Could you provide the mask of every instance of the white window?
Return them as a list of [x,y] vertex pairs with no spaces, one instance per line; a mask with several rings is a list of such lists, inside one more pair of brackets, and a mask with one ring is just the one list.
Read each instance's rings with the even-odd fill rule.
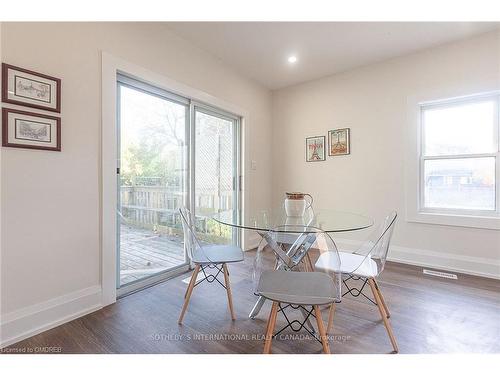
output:
[[439,101],[420,105],[420,140],[419,187],[419,213],[459,215],[498,218],[500,212],[499,165],[500,161],[499,144],[499,131],[500,127],[499,112],[500,94],[497,93],[458,99]]

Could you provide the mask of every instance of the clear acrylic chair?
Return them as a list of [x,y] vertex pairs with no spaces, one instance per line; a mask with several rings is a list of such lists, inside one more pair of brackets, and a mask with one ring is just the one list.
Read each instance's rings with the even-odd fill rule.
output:
[[[232,320],[235,320],[230,285],[229,274],[227,264],[243,261],[244,257],[242,249],[240,247],[232,245],[203,245],[196,236],[194,230],[195,226],[194,217],[188,209],[181,207],[179,211],[183,227],[184,237],[184,241],[190,261],[195,265],[185,296],[183,307],[178,322],[181,325],[188,306],[190,298],[194,288],[205,280],[209,283],[216,282],[226,289],[230,313]],[[203,273],[204,278],[197,282],[197,277],[200,271]],[[224,283],[218,279],[221,272],[224,276]],[[210,268],[214,270],[215,274],[209,272]]]
[[[313,247],[335,256],[336,246],[329,235],[317,228],[309,227],[300,229],[295,227],[293,231],[307,233],[304,243],[295,249],[287,249],[280,243],[275,241],[292,228],[281,226],[270,231],[265,238],[270,246],[266,247],[259,246],[260,252],[257,254],[254,275],[258,275],[258,282],[254,293],[263,298],[268,299],[273,302],[267,325],[265,338],[264,353],[270,353],[272,339],[289,327],[294,333],[304,329],[322,344],[324,353],[330,353],[327,334],[321,316],[320,306],[333,304],[340,301],[341,295],[341,275],[337,272],[329,272],[329,276],[321,272],[314,272],[302,263],[309,249]],[[282,314],[287,324],[274,334],[278,312]],[[302,320],[292,319],[289,313],[294,310],[298,310],[302,315]],[[312,316],[316,319],[319,336],[315,333],[309,320]],[[266,249],[272,249],[272,254],[266,254]],[[337,260],[340,264],[340,259],[337,252]],[[304,268],[307,272],[299,272]]]
[[[393,210],[385,219],[371,234],[358,250],[352,253],[341,251],[338,252],[338,256],[329,252],[322,252],[315,264],[315,270],[331,273],[332,272],[338,272],[342,274],[342,283],[347,289],[343,296],[349,294],[355,297],[363,296],[378,307],[380,313],[392,345],[395,352],[398,353],[398,346],[389,320],[390,313],[376,279],[383,271],[391,239],[397,216],[397,213]],[[370,286],[375,301],[362,292],[366,285]],[[351,287],[348,282],[351,280],[358,280],[362,282],[362,286],[359,288]],[[326,331],[330,332],[331,328],[330,324],[333,320],[334,308],[330,310],[329,325]]]

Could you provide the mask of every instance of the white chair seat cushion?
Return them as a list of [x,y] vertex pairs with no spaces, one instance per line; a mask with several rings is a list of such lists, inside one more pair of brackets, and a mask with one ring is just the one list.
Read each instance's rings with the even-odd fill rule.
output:
[[[339,272],[345,274],[351,274],[363,277],[373,277],[377,276],[378,272],[377,264],[371,258],[356,254],[339,251],[339,258],[338,258],[334,252],[325,252],[321,254],[316,263],[314,268],[318,271],[329,272]],[[340,257],[340,266],[338,263]]]
[[227,263],[243,261],[244,257],[242,249],[240,247],[231,245],[208,245],[201,248],[197,248],[194,252],[192,261],[195,263]]

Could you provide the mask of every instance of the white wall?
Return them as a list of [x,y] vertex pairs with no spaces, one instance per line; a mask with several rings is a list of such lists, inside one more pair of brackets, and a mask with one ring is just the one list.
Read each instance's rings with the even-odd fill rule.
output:
[[[269,205],[271,176],[270,149],[271,127],[271,95],[268,90],[241,76],[210,55],[173,34],[161,24],[125,23],[1,23],[1,35],[2,61],[62,78],[62,153],[3,148],[1,162],[2,192],[2,230],[1,309],[4,340],[35,323],[28,320],[22,324],[16,321],[19,317],[36,315],[68,299],[87,298],[100,290],[100,182],[101,50],[105,51],[130,62],[234,104],[249,111],[247,150],[247,165],[250,159],[257,160],[258,168],[255,172],[246,167],[250,180],[259,181],[246,192],[252,208],[258,209]],[[94,297],[93,302],[82,302],[84,306],[98,304]],[[63,311],[69,319],[75,312]],[[50,316],[55,316],[63,312],[55,312]]]
[[[301,190],[313,193],[319,206],[364,212],[378,219],[391,207],[404,214],[404,143],[408,97],[439,91],[469,93],[499,88],[499,55],[498,34],[494,33],[359,69],[275,92],[271,103],[271,94],[265,89],[236,73],[216,59],[157,24],[95,23],[70,24],[62,23],[1,23],[0,30],[2,61],[62,78],[62,153],[2,148],[1,155],[1,323],[3,344],[25,337],[99,307],[100,277],[100,180],[101,50],[232,103],[250,112],[246,173],[253,182],[247,192],[251,209],[260,210],[270,205],[272,188],[274,199],[280,199],[285,190]],[[500,237],[497,231],[407,223],[402,215],[395,234],[396,255],[405,260],[418,258],[422,262],[441,262],[453,268],[480,268],[488,261],[494,273],[500,256]],[[304,163],[304,140],[306,136],[326,134],[329,129],[347,126],[352,128],[352,155],[328,159],[320,163]],[[257,161],[258,169],[252,172],[248,166],[251,159]],[[271,121],[273,117],[272,144]]]
[[[378,220],[391,209],[396,209],[400,214],[393,241],[392,257],[403,261],[500,277],[500,231],[412,223],[405,221],[405,173],[406,139],[411,119],[407,118],[408,104],[414,97],[434,99],[438,94],[450,97],[492,90],[500,88],[500,49],[498,32],[492,32],[474,38],[446,45],[273,92],[273,198],[278,199],[288,190],[312,193],[318,206],[365,213]],[[328,157],[324,162],[306,163],[304,153],[305,136],[327,135],[329,129],[351,127],[351,156]],[[363,237],[364,233],[339,236],[351,241],[340,241],[342,245],[352,245]]]

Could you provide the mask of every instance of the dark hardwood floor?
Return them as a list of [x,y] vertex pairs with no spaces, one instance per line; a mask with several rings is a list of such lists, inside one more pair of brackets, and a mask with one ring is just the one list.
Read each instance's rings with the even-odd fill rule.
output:
[[[252,293],[253,252],[248,252],[244,263],[229,265],[234,303],[237,321],[231,322],[225,291],[220,285],[204,283],[195,288],[182,327],[177,322],[187,285],[181,281],[189,275],[184,275],[120,299],[115,304],[10,346],[4,352],[15,352],[15,348],[41,348],[54,347],[62,353],[261,353],[263,349],[263,337],[270,308],[269,301],[255,320],[249,319],[248,314],[256,298]],[[391,320],[401,353],[448,353],[453,352],[500,353],[500,281],[459,274],[457,281],[422,275],[421,268],[388,262],[379,282],[391,313]],[[330,341],[332,353],[389,353],[392,349],[376,306],[361,298],[345,297],[337,307],[333,332]],[[290,330],[282,333],[282,337],[273,341],[272,353],[319,353],[323,350],[320,344],[304,332],[295,334]],[[284,324],[283,316],[278,316],[277,329]],[[323,310],[323,320],[327,321],[327,311]]]

